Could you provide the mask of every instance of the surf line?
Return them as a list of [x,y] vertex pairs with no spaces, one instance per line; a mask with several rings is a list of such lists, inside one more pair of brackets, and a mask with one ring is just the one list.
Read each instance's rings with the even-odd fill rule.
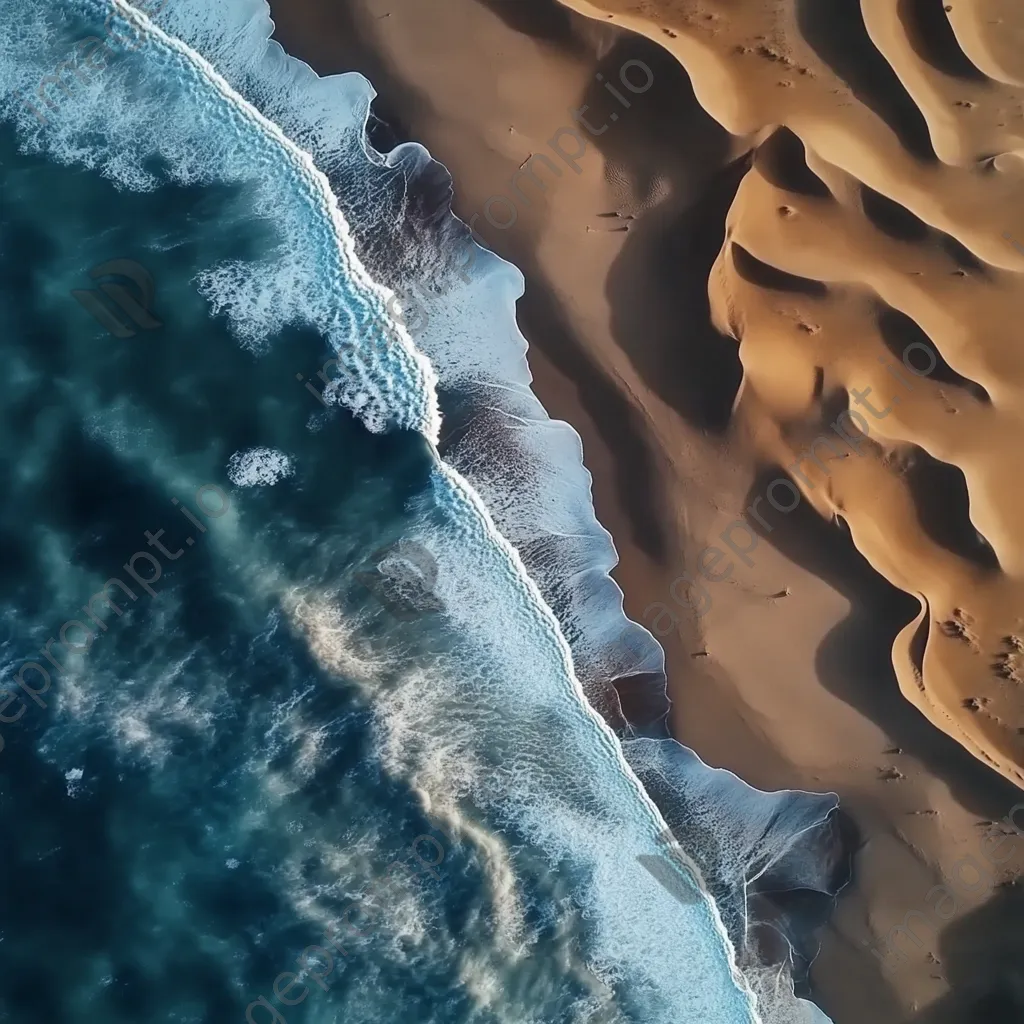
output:
[[[465,260],[459,263],[455,272],[466,285],[473,283],[469,272],[477,257],[478,245],[489,251],[493,246],[476,230],[476,223],[482,215],[495,228],[505,232],[518,222],[518,209],[514,201],[503,193],[492,194],[484,203],[482,211],[475,212],[466,223],[472,238],[466,238]],[[424,329],[429,322],[426,303],[417,293],[416,282],[400,293],[392,293],[387,300],[387,310],[392,320],[410,331]],[[589,140],[574,127],[563,125],[558,128],[547,142],[554,155],[577,174],[583,173],[578,161],[587,151]],[[516,192],[524,204],[532,205],[532,201],[521,185],[522,179],[527,178],[544,194],[548,186],[532,166],[538,161],[557,177],[563,176],[560,168],[544,153],[532,153],[509,178],[509,192]],[[623,87],[635,96],[645,94],[654,84],[654,73],[642,59],[630,58],[619,67],[619,79]],[[576,109],[568,108],[572,120],[593,136],[603,135],[610,127],[607,122],[597,127],[585,117],[591,106],[585,104]],[[600,72],[594,78],[628,110],[633,103]],[[337,369],[338,361],[330,358],[316,375],[327,385],[331,383],[327,375],[328,366]],[[496,219],[492,208],[503,203],[507,210],[502,221]],[[310,381],[304,385],[323,405],[327,404]],[[619,114],[613,110],[607,117],[612,124],[619,119]],[[570,138],[573,145],[572,152],[564,149]],[[410,325],[404,318],[410,314],[414,321]],[[296,380],[305,381],[303,374],[296,374]],[[642,84],[638,80],[638,72],[646,79]]]
[[[65,622],[58,632],[60,641],[51,635],[39,652],[58,673],[66,669],[53,656],[50,649],[56,644],[67,652],[82,655],[89,651],[98,634],[76,617]],[[45,709],[48,705],[41,697],[51,688],[51,677],[48,670],[36,661],[25,661],[15,675],[17,686],[40,708]],[[148,551],[136,551],[122,567],[140,587],[155,599],[160,595],[151,587],[162,577],[162,566],[158,559]],[[104,604],[119,617],[123,615],[122,609],[111,597],[109,591],[116,586],[134,602],[139,598],[119,577],[111,577],[81,608],[103,633],[107,631],[107,623],[97,615],[97,602]],[[216,484],[208,483],[199,487],[195,494],[195,504],[207,518],[218,519],[229,511],[228,495]],[[10,724],[20,720],[28,708],[17,693],[0,689],[0,722]],[[155,532],[144,531],[148,546],[156,548],[165,558],[175,562],[184,552],[184,547],[171,553],[160,540],[166,531],[162,528]],[[202,535],[208,528],[174,496],[170,501]],[[145,579],[137,572],[136,563],[139,559],[147,562],[151,575]],[[80,630],[86,637],[76,643],[69,639],[68,633],[74,629]],[[217,495],[218,505],[211,509],[205,503],[209,491]],[[14,701],[19,701],[20,707],[15,715],[4,714]],[[183,541],[188,548],[195,544],[195,538],[191,534]],[[0,734],[0,752],[5,748],[5,741]],[[35,673],[34,677],[25,679],[28,672]]]
[[[472,215],[467,223],[471,237],[466,239],[466,259],[457,266],[456,273],[466,285],[473,283],[469,272],[477,257],[478,245],[489,251],[492,247],[476,230],[476,223],[482,215],[496,229],[506,231],[518,222],[518,209],[514,201],[503,193],[490,195],[483,205],[483,210]],[[430,321],[425,302],[417,293],[416,282],[400,292],[393,292],[387,297],[386,308],[392,322],[408,331],[424,329]],[[577,174],[583,173],[579,160],[588,148],[588,139],[574,127],[562,124],[547,142],[554,155]],[[524,204],[532,205],[532,201],[521,185],[521,180],[526,177],[544,194],[548,186],[532,166],[538,160],[556,177],[562,177],[561,169],[544,153],[529,154],[509,180],[509,192],[516,192]],[[655,76],[650,67],[642,60],[632,58],[623,62],[619,70],[619,79],[624,89],[635,96],[647,93],[654,84]],[[322,397],[340,376],[338,359],[331,357],[316,374],[325,385],[321,391],[300,372],[295,377],[325,408],[330,404]],[[569,113],[574,123],[584,128],[592,136],[602,136],[610,127],[608,122],[596,127],[585,116],[591,107],[585,104],[575,109],[569,107]],[[634,104],[599,71],[594,77],[626,110]],[[508,210],[503,221],[497,221],[491,208],[502,202]],[[390,323],[386,321],[383,331],[386,337],[395,335]],[[607,119],[614,124],[619,118],[619,114],[612,110]],[[573,141],[573,151],[564,150],[566,136]],[[409,324],[406,319],[411,312],[414,323]],[[642,84],[638,80],[638,72],[646,79]]]
[[[323,396],[329,393],[330,386],[344,378],[339,368],[341,364],[335,355],[326,360],[316,375],[325,385],[319,392],[312,380],[307,381],[302,373],[296,372],[295,379],[300,383],[304,382],[304,388],[317,399],[325,409],[340,403],[325,400]],[[390,341],[395,342],[399,340],[398,335],[399,329],[409,330],[403,316],[406,307],[404,302],[398,293],[392,292],[387,299],[386,308],[391,320],[385,320],[381,329],[385,337]],[[372,332],[364,338],[371,345],[375,339]],[[424,312],[423,323],[416,326],[426,326],[427,318]]]

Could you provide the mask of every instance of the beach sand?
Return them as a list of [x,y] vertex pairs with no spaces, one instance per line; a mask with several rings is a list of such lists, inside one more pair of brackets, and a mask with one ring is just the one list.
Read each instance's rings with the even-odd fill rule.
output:
[[[1023,839],[1011,832],[992,868],[984,835],[1019,802],[1024,718],[1022,562],[1015,390],[1024,373],[1013,337],[1024,292],[1024,256],[1003,233],[1024,243],[1023,163],[1006,154],[1023,139],[1024,17],[1006,0],[940,6],[878,0],[826,4],[723,0],[558,5],[551,0],[280,0],[271,4],[281,44],[324,74],[358,69],[375,85],[381,145],[415,138],[453,173],[455,212],[527,278],[518,312],[539,399],[582,435],[598,516],[615,538],[627,613],[656,632],[666,650],[674,734],[711,764],[731,769],[755,787],[836,791],[857,832],[854,883],[842,893],[811,973],[812,995],[837,1024],[958,1024],[1007,1012],[1020,975]],[[710,577],[732,564],[728,580],[687,584],[708,544],[723,548],[723,530],[742,552],[702,560]],[[882,956],[890,930],[910,914],[916,938],[896,936],[903,958]],[[846,408],[865,413],[866,441],[848,416],[846,437],[831,426]],[[832,440],[794,473],[783,470],[822,434]],[[933,887],[956,875],[961,882],[936,915]],[[592,136],[571,119],[581,108],[590,125],[607,128]],[[905,352],[915,367],[936,364],[920,377],[901,367]],[[965,856],[987,871],[977,886]],[[851,400],[868,395],[881,417]]]

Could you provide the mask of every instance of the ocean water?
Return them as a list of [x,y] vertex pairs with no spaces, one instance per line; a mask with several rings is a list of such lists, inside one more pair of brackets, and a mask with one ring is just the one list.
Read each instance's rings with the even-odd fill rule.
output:
[[826,1019],[794,990],[813,955],[812,919],[829,905],[844,875],[834,796],[758,793],[662,736],[657,722],[626,722],[615,688],[632,680],[664,698],[664,656],[651,635],[623,615],[611,540],[595,520],[578,437],[536,403],[514,312],[522,275],[473,243],[449,211],[448,175],[414,143],[377,153],[366,137],[372,87],[357,74],[322,79],[280,50],[263,0],[0,0],[0,342],[7,378],[0,414],[0,576],[0,817],[7,888],[0,909],[0,1020],[72,1022],[442,1022],[712,1024]]

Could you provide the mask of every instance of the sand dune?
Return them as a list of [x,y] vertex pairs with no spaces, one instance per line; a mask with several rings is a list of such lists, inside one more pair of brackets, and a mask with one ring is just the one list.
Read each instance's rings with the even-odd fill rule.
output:
[[[281,43],[323,73],[359,69],[376,85],[381,149],[407,138],[424,142],[454,176],[454,210],[467,222],[501,192],[517,198],[518,218],[509,231],[475,220],[490,247],[522,269],[528,286],[518,306],[536,392],[552,415],[569,421],[581,435],[599,517],[615,538],[627,613],[647,625],[668,602],[678,621],[658,634],[667,655],[672,733],[710,762],[763,789],[795,788],[837,792],[856,836],[855,875],[828,922],[807,939],[817,949],[807,989],[837,1024],[953,1024],[996,1016],[992,1000],[1019,974],[1020,854],[993,866],[990,886],[959,896],[953,921],[916,922],[922,945],[897,931],[937,885],[955,877],[965,854],[981,858],[981,832],[1018,802],[1018,789],[929,723],[900,693],[890,649],[905,625],[898,665],[923,660],[915,618],[925,604],[886,583],[828,517],[841,488],[859,544],[867,551],[874,530],[887,539],[885,572],[928,603],[928,645],[962,647],[969,662],[985,663],[941,630],[978,632],[980,590],[999,578],[1013,590],[1013,551],[979,515],[971,445],[981,436],[991,453],[992,415],[1012,418],[1017,354],[1008,337],[1018,278],[1012,268],[984,262],[863,181],[835,153],[818,154],[769,110],[748,121],[752,134],[732,137],[696,102],[688,73],[660,44],[684,43],[705,104],[738,105],[745,77],[725,42],[717,59],[707,39],[642,18],[631,23],[652,38],[643,40],[603,16],[583,17],[549,0],[345,0],[272,3]],[[643,59],[657,80],[580,158],[581,173],[543,174],[545,189],[528,184],[529,204],[508,188],[510,179],[584,103],[600,114],[623,108],[604,88],[630,59]],[[900,82],[874,45],[862,46],[842,74],[870,91],[866,153],[877,131],[891,134],[908,167],[939,168],[919,108],[892,88]],[[756,498],[772,532],[728,581],[707,585],[713,606],[699,616],[675,582]],[[805,459],[798,468],[814,486],[788,517],[765,505],[765,489],[824,430],[839,452],[815,444],[830,474]],[[820,89],[824,124],[857,102],[785,20],[775,35],[809,50],[802,62],[831,87]],[[904,347],[918,341],[944,358],[922,379],[903,370],[912,392],[872,357],[879,340],[898,371]],[[863,415],[870,435],[858,459],[830,426],[843,409]],[[1006,82],[1019,52],[1006,20],[991,45],[999,81]],[[848,394],[871,387],[876,410],[900,396],[900,406],[880,421]],[[977,345],[967,340],[982,286],[990,304]],[[890,453],[891,472],[867,481],[876,442]],[[704,11],[750,20],[759,0]],[[838,18],[859,0],[819,0]],[[1014,428],[999,427],[1010,451],[995,469],[1012,463]],[[731,317],[743,347],[711,326],[711,316],[727,331]],[[1012,673],[1011,649],[992,659]],[[894,933],[901,956],[884,956]],[[957,606],[974,619],[956,626]],[[941,500],[919,500],[944,486]],[[843,21],[839,41],[854,39]]]
[[[921,600],[922,612],[897,638],[893,658],[902,691],[933,723],[1019,786],[1024,786],[1024,445],[1024,347],[1019,343],[1024,301],[1024,11],[1008,0],[982,0],[943,7],[910,0],[863,0],[859,3],[733,0],[605,0],[599,5],[570,0],[569,7],[657,39],[685,65],[703,106],[732,133],[761,133],[762,140],[729,213],[725,240],[708,285],[716,326],[737,339],[745,377],[734,415],[755,434],[762,456],[784,467],[818,512],[846,523],[859,549],[887,580]],[[859,427],[851,444],[829,427],[847,407]]]

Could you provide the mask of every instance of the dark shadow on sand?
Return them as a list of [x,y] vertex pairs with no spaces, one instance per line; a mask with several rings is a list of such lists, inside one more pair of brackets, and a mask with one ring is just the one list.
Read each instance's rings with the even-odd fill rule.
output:
[[[666,197],[631,221],[624,245],[610,272],[607,286],[614,338],[649,388],[697,429],[718,432],[726,427],[742,374],[735,343],[723,337],[711,324],[708,285],[712,267],[723,242],[726,215],[749,162],[745,159],[728,164],[730,137],[698,104],[686,72],[669,53],[645,38],[625,34],[600,63],[599,72],[613,81],[626,60],[643,60],[654,76],[648,92],[630,98],[632,105],[612,128],[591,139],[617,175],[627,180],[638,197],[651,196],[659,185]],[[606,113],[608,96],[596,81],[579,102]]]
[[[735,343],[725,339],[711,326],[706,282],[723,239],[725,216],[747,164],[741,162],[721,171],[727,160],[730,136],[698,105],[686,72],[668,52],[644,37],[622,32],[595,68],[605,81],[616,83],[626,61],[641,60],[651,71],[654,83],[641,95],[625,91],[630,107],[623,110],[596,78],[575,104],[601,133],[586,138],[640,197],[650,196],[661,180],[671,198],[635,220],[601,217],[610,211],[594,211],[595,231],[626,228],[626,239],[607,281],[614,339],[650,389],[698,429],[721,431],[727,424],[741,375]],[[582,403],[615,457],[616,491],[630,519],[633,543],[660,564],[666,557],[664,530],[654,510],[659,508],[657,470],[633,407],[574,337],[554,298],[539,281],[531,246],[523,246],[510,231],[494,247],[522,269],[529,284],[519,306],[519,321],[529,339],[578,387]],[[512,27],[551,44],[565,46],[564,9],[551,0],[507,4],[499,0],[482,0]],[[576,35],[608,30],[572,13],[569,26]]]
[[[950,737],[936,728],[901,695],[891,660],[891,647],[897,633],[919,613],[919,601],[886,582],[855,547],[849,533],[826,521],[803,500],[789,515],[773,512],[768,520],[773,528],[770,535],[752,519],[749,524],[767,543],[841,593],[851,603],[851,613],[826,636],[817,652],[816,670],[826,689],[876,723],[905,754],[918,758],[928,770],[947,784],[957,800],[973,813],[995,821],[1020,797],[1017,788],[980,762]],[[779,468],[762,474],[748,493],[748,504],[764,493],[769,482],[785,474]]]
[[817,299],[824,298],[828,293],[828,287],[822,282],[788,273],[758,259],[737,243],[733,241],[731,248],[733,264],[739,277],[759,288],[790,294],[798,294]]
[[800,32],[821,60],[848,85],[858,100],[866,105],[892,129],[908,152],[922,162],[933,163],[937,161],[925,119],[893,69],[871,40],[864,23],[859,0],[796,0],[796,15]]
[[764,179],[777,188],[811,198],[832,199],[832,194],[828,187],[807,164],[806,151],[803,141],[790,130],[783,126],[776,129],[769,138],[758,147],[754,155],[754,166]]
[[[893,362],[898,369],[905,356],[910,365],[922,372],[927,369],[927,380],[968,392],[976,401],[987,405],[991,405],[991,398],[984,386],[959,374],[946,362],[939,348],[912,317],[878,300],[875,317],[880,337],[894,358]],[[912,382],[914,374],[901,370],[902,376]],[[928,351],[932,354],[932,360],[927,357]],[[933,366],[928,370],[928,364],[933,362]]]
[[575,387],[581,404],[613,456],[616,495],[629,519],[632,541],[656,562],[662,562],[666,554],[666,536],[655,510],[661,507],[659,478],[654,457],[647,443],[640,414],[627,400],[616,385],[588,354],[585,344],[576,334],[556,297],[543,282],[544,277],[537,264],[531,250],[516,253],[514,260],[529,282],[517,308],[519,325],[525,335]]
[[[996,886],[988,901],[974,911],[954,921],[940,933],[938,955],[939,965],[952,991],[914,1017],[909,1024],[988,1024],[998,1022],[1019,1022],[1024,1020],[1024,952],[1024,888],[1018,885]],[[1024,847],[1024,840],[1016,839],[1017,846]],[[1011,863],[1019,863],[1019,851]]]
[[508,27],[521,34],[545,42],[555,44],[566,53],[581,53],[584,49],[577,30],[580,16],[551,0],[477,0],[481,5],[494,12]]
[[974,65],[960,47],[946,14],[947,0],[898,0],[897,13],[915,52],[920,58],[945,75],[965,81],[980,82],[988,81],[987,77]]

